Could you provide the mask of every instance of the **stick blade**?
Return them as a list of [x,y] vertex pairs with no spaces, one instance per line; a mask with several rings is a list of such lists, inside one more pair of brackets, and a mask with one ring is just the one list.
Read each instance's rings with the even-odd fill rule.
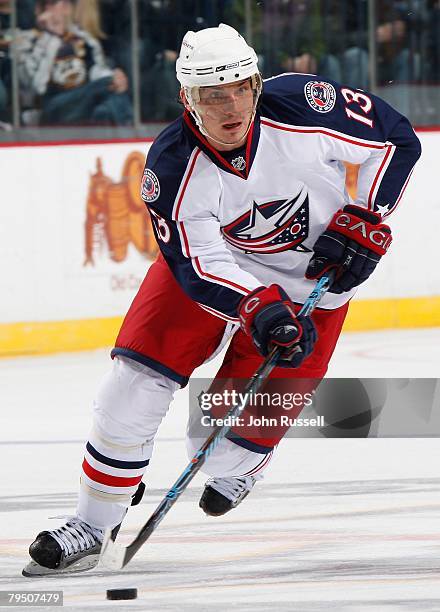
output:
[[104,538],[102,545],[99,562],[99,566],[112,570],[118,570],[123,569],[126,550],[125,547],[116,543],[112,536],[112,529],[107,529]]

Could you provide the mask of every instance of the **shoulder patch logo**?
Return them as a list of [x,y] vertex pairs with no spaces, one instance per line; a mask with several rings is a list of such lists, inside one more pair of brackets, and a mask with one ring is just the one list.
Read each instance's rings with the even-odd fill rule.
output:
[[334,108],[336,100],[336,92],[334,87],[330,83],[319,81],[308,81],[304,87],[304,91],[306,99],[311,108],[318,112],[323,113],[329,112]]
[[160,193],[160,186],[158,178],[154,172],[149,169],[145,169],[142,179],[141,186],[141,196],[144,201],[148,203],[156,201],[159,197]]

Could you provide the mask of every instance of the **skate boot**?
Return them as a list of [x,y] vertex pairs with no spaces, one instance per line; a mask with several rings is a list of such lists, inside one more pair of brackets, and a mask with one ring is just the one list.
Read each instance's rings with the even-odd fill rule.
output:
[[28,549],[32,560],[24,569],[22,573],[25,577],[43,576],[55,574],[71,573],[85,571],[96,566],[99,558],[104,531],[90,526],[76,517],[68,517],[67,522],[58,529],[40,532]]
[[[32,560],[22,571],[22,575],[26,577],[34,577],[81,572],[91,569],[97,565],[99,558],[105,531],[91,526],[75,516],[63,516],[54,518],[68,518],[66,524],[54,530],[40,532],[28,549]],[[145,491],[145,484],[141,481],[136,491],[132,497],[131,506],[138,505],[141,501]],[[118,524],[112,531],[112,536],[116,536],[122,525]]]
[[223,478],[211,478],[206,482],[204,491],[199,502],[199,506],[207,515],[214,516],[221,516],[237,506],[250,492],[257,481],[263,479],[263,474],[252,476],[247,476]]

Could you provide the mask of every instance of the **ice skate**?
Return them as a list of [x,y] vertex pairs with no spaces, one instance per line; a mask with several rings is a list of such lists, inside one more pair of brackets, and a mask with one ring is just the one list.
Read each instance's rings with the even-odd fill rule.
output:
[[95,567],[98,561],[102,543],[104,531],[90,526],[76,517],[70,517],[64,525],[54,530],[40,532],[28,549],[32,560],[23,570],[22,574],[27,577],[47,576],[86,571]]
[[264,475],[258,475],[254,476],[249,476],[222,478],[211,478],[206,482],[204,491],[199,502],[199,506],[207,515],[214,516],[219,516],[223,515],[240,504],[245,497],[249,494],[257,481],[262,479]]

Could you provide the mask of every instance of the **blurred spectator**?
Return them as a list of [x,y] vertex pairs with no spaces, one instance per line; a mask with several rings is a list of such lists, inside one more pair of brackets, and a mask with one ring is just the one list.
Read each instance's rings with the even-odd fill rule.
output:
[[[0,119],[4,120],[8,119],[5,112],[10,102],[10,96],[8,92],[11,88],[11,66],[9,52],[9,47],[12,40],[11,17],[11,0],[0,0]],[[24,29],[33,27],[34,21],[34,8],[35,0],[16,0],[17,14],[17,27]]]
[[420,79],[420,55],[414,48],[413,42],[417,39],[418,29],[424,20],[423,7],[424,2],[410,0],[406,1],[396,0],[392,2],[378,4],[378,26],[376,30],[376,34],[378,61],[378,79],[380,83],[393,82],[405,83],[414,82]]
[[[132,75],[131,58],[131,20],[130,1],[126,0],[100,0],[99,5],[100,15],[100,19],[105,36],[99,36],[107,59],[112,67],[116,67],[122,69],[128,76],[130,80]],[[149,42],[138,41],[140,48],[140,58],[149,53],[145,46],[149,46]]]
[[0,80],[0,120],[4,119],[7,117],[3,117],[3,113],[5,110],[7,106],[8,101],[8,97],[6,87],[1,79]]
[[132,112],[131,103],[127,94],[128,83],[125,74],[119,70],[111,70],[105,62],[103,51],[99,41],[87,31],[74,22],[75,9],[83,26],[95,29],[95,35],[100,33],[99,23],[93,15],[96,5],[88,0],[76,6],[73,0],[36,0],[37,29],[21,32],[17,42],[19,76],[22,89],[40,97],[42,109],[41,124],[100,124],[127,125],[132,122]]
[[178,95],[179,91],[179,85],[176,78],[175,68],[175,64],[177,56],[177,51],[169,49],[165,50],[156,54],[155,60],[151,68],[144,74],[141,85],[142,96],[141,101],[142,116],[144,120],[161,121],[172,121],[182,113],[182,107],[179,101]]
[[294,47],[295,52],[282,58],[281,68],[287,71],[316,74],[344,83],[353,87],[368,88],[367,19],[368,0],[358,0],[348,3],[337,0],[314,0],[310,3],[294,0],[293,5],[295,29],[290,45]]
[[[265,8],[263,18],[263,31],[271,31],[271,39],[269,43],[269,65],[271,73],[284,72],[293,72],[319,74],[335,80],[341,80],[341,67],[338,53],[341,49],[341,41],[344,35],[343,25],[340,12],[335,1],[310,0],[308,3],[301,0],[288,0],[269,4]],[[263,39],[263,49],[266,49],[266,43]]]
[[[353,87],[369,89],[368,0],[265,0],[250,3],[250,13],[242,0],[137,0],[139,23],[138,41],[141,84],[141,115],[144,121],[170,121],[180,114],[181,106],[178,101],[178,85],[175,75],[175,60],[183,34],[189,29],[197,30],[224,21],[244,32],[247,18],[251,18],[253,44],[260,56],[260,65],[266,77],[281,71],[306,72],[337,80]],[[130,97],[132,73],[131,0],[16,0],[19,35],[19,69],[22,109],[41,107],[41,121],[46,124],[131,124],[132,114]],[[406,114],[411,112],[420,122],[429,111],[433,123],[438,116],[438,89],[426,86],[423,90],[408,87],[408,83],[431,84],[439,82],[440,0],[390,0],[386,2],[376,1],[377,82],[380,94]],[[10,0],[0,0],[0,121],[11,120],[11,69],[8,49],[12,38]],[[35,19],[34,7],[39,18],[34,30]]]
[[[367,34],[367,10],[368,0],[354,0],[350,3],[339,0],[275,0],[271,2],[251,3],[251,15],[253,34],[253,45],[261,57],[261,65],[266,77],[285,71],[316,74],[355,86],[364,85],[364,76],[368,79]],[[228,21],[243,31],[245,20],[245,10],[241,1],[237,0],[228,4]]]
[[[141,56],[141,72],[142,76],[141,89],[141,115],[144,120],[163,121],[171,121],[181,114],[182,108],[178,98],[179,86],[175,72],[175,63],[183,36],[190,29],[197,30],[207,27],[205,12],[209,12],[211,17],[213,9],[212,2],[207,3],[194,0],[163,0],[159,3],[152,0],[139,0],[139,16],[141,28],[140,34],[144,50],[144,56]],[[144,49],[148,48],[148,55]]]
[[88,33],[94,38],[100,41],[106,38],[106,36],[101,27],[101,23],[98,0],[74,0],[74,4],[73,21],[83,30]]
[[[21,29],[29,29],[33,27],[35,23],[34,13],[35,9],[35,0],[16,0],[17,16],[17,27]],[[0,29],[3,31],[8,30],[11,26],[11,4],[12,0],[0,0]]]
[[[376,2],[376,8],[377,28],[376,26],[377,73],[378,85],[384,85],[398,83],[417,83],[421,77],[420,34],[429,18],[425,0],[393,0],[388,2]],[[369,87],[368,68],[369,58],[367,38],[367,4],[365,0],[357,0],[357,7],[358,25],[355,29],[358,37],[358,43],[343,53],[343,70],[348,81],[363,89]],[[351,5],[354,9],[355,2]],[[437,39],[440,34],[437,31]]]
[[[288,71],[317,74],[364,89],[369,87],[368,16],[368,0],[355,0],[349,3],[338,0],[280,0],[264,4],[263,8],[262,47],[267,57],[270,72]],[[378,64],[377,73],[379,84],[418,82],[421,77],[421,56],[419,50],[421,46],[421,33],[432,27],[437,29],[431,40],[438,40],[440,34],[432,20],[438,0],[391,0],[387,2],[376,2],[377,29],[376,34]]]
[[440,84],[440,0],[429,0],[428,13],[429,17],[428,21],[426,53],[424,65],[425,69],[424,76],[424,80],[432,84]]
[[[181,113],[182,108],[178,100],[179,87],[175,74],[175,62],[183,35],[190,29],[196,30],[212,25],[218,25],[225,13],[225,9],[233,0],[151,0],[137,0],[137,8],[139,29],[137,42],[141,77],[141,117],[147,121],[166,121],[174,119]],[[106,55],[112,66],[122,68],[131,81],[132,74],[131,57],[131,17],[130,2],[126,0],[100,0],[101,21],[105,35],[102,44]]]
[[[102,47],[107,38],[107,34],[103,30],[101,26],[101,18],[98,4],[98,0],[75,0],[74,22],[83,30],[100,42]],[[127,73],[121,65],[111,61],[111,68],[113,68],[113,76],[114,82],[118,84],[120,92],[126,92],[129,88]],[[130,46],[131,32],[126,40]],[[109,64],[109,58],[105,57],[106,64]],[[125,1],[125,5],[129,4]],[[114,17],[117,18],[116,14]]]
[[4,112],[7,106],[8,102],[7,83],[8,85],[10,67],[9,64],[8,51],[10,40],[10,35],[9,31],[10,25],[10,7],[9,0],[0,0],[0,119],[5,119]]
[[[180,27],[186,31],[180,21],[181,16],[177,8],[181,8],[182,2],[179,0],[174,6],[167,0],[137,0],[138,24],[139,28],[137,44],[141,78],[141,113],[144,120],[172,120],[182,111],[176,100],[178,91],[175,73],[175,60],[178,43],[176,29]],[[131,15],[130,4],[127,0],[100,0],[101,18],[106,37],[101,43],[112,66],[120,68],[132,79]],[[194,6],[188,15],[192,18]]]

